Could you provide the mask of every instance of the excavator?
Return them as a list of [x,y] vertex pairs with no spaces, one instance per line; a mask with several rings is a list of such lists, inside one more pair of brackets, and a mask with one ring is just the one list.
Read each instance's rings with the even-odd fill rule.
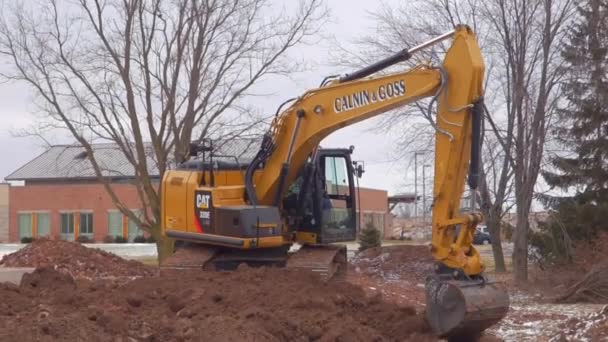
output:
[[[356,240],[357,230],[356,199],[353,181],[363,170],[354,166],[351,157],[353,149],[326,149],[320,147],[321,141],[336,130],[425,98],[430,98],[429,111],[437,104],[433,126],[435,130],[435,153],[431,253],[436,263],[435,272],[426,278],[426,319],[436,336],[452,340],[473,338],[506,316],[509,306],[509,297],[503,285],[489,280],[484,273],[485,267],[472,242],[476,226],[484,219],[478,212],[461,212],[460,201],[467,181],[471,195],[475,195],[479,179],[483,100],[484,62],[474,32],[467,25],[458,25],[453,30],[349,74],[325,78],[320,86],[282,104],[261,141],[259,151],[245,163],[217,153],[212,140],[201,140],[191,143],[189,157],[181,166],[164,174],[161,187],[162,219],[163,234],[176,241],[174,253],[161,263],[161,268],[192,268],[232,270],[242,263],[253,265],[272,265],[316,272],[327,279],[344,273],[347,259],[346,247],[337,243]],[[446,39],[452,40],[441,65],[421,64],[403,72],[379,73]]]

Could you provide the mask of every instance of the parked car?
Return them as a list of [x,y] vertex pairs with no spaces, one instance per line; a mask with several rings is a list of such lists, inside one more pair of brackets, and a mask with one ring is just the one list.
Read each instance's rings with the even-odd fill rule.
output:
[[473,239],[473,243],[477,245],[485,244],[489,244],[491,243],[491,239],[489,234],[481,231],[480,230],[476,230]]
[[489,234],[489,229],[485,224],[483,225],[479,225],[477,226],[477,230],[478,230],[483,233],[488,234]]
[[[488,231],[486,226],[479,226],[475,231],[475,233],[473,237],[473,244],[478,245],[485,244],[489,244],[491,243],[491,239]],[[458,235],[460,230],[460,225],[457,225],[455,234]]]

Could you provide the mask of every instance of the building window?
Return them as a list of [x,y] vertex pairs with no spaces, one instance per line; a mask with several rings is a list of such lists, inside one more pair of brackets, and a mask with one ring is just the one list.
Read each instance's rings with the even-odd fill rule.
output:
[[[129,217],[128,222],[128,239],[131,243],[137,236],[141,236],[143,235],[143,231],[139,225],[133,220],[132,221]],[[137,209],[132,211],[134,215],[141,219],[143,218],[143,213],[141,209]]]
[[74,239],[74,213],[62,213],[60,214],[61,222],[60,230],[61,234],[61,239],[71,241],[75,240]]
[[18,215],[18,227],[19,239],[25,238],[26,237],[32,237],[32,214],[30,213],[21,213],[19,214]]
[[121,212],[117,211],[112,211],[108,212],[108,235],[112,236],[113,237],[122,237],[123,235],[123,226],[122,219],[123,217]]
[[37,236],[40,237],[50,236],[50,218],[49,213],[37,213],[36,216],[36,226]]
[[80,213],[79,216],[79,236],[85,236],[91,239],[93,238],[93,213]]

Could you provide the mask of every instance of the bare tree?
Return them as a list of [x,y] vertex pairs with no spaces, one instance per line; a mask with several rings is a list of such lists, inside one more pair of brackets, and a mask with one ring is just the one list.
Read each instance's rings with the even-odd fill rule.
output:
[[[562,60],[559,54],[559,46],[573,6],[573,0],[425,0],[414,1],[397,8],[385,7],[373,15],[378,25],[378,34],[362,39],[362,44],[369,47],[374,54],[387,54],[405,46],[411,46],[463,23],[473,26],[484,53],[487,69],[485,101],[491,112],[486,110],[486,131],[483,157],[484,165],[480,190],[480,206],[490,229],[497,271],[505,271],[505,266],[500,237],[500,223],[503,216],[514,205],[510,195],[514,192],[518,222],[515,234],[514,264],[516,281],[527,280],[528,217],[542,160],[545,141],[559,94],[560,68]],[[406,125],[411,125],[411,117],[420,117],[419,108],[412,107],[382,123],[380,129],[400,128],[393,120],[408,120]],[[400,148],[417,145],[408,142],[420,140],[420,136],[432,137],[433,131],[422,131],[417,126],[415,135],[411,130],[403,130]],[[445,44],[420,56],[416,63],[438,61],[445,49]],[[425,120],[433,120],[432,116],[426,115]]]
[[[512,200],[509,205],[509,199],[513,191],[513,169],[510,162],[510,153],[512,149],[512,144],[508,143],[502,144],[498,143],[501,136],[499,132],[495,132],[496,135],[487,135],[484,141],[484,152],[482,157],[482,161],[484,166],[481,170],[482,174],[480,178],[480,207],[484,215],[490,233],[495,267],[495,272],[506,272],[506,267],[502,245],[501,232],[501,223],[504,216],[510,210],[514,203]],[[507,141],[512,141],[513,131],[513,120],[508,120],[507,128],[505,133]],[[493,123],[490,114],[485,117]]]
[[[171,241],[161,235],[159,185],[151,176],[155,173],[161,176],[172,164],[186,159],[190,141],[225,132],[232,137],[248,131],[261,120],[242,102],[259,80],[272,75],[287,75],[297,69],[297,63],[287,58],[287,53],[294,47],[304,43],[317,34],[327,15],[318,0],[303,0],[291,11],[272,8],[266,0],[208,0],[200,1],[178,0],[51,0],[36,2],[6,2],[0,12],[0,53],[13,69],[2,77],[28,84],[37,96],[41,114],[39,122],[42,128],[66,128],[76,141],[82,145],[95,172],[115,204],[123,213],[149,231],[156,240],[160,258],[164,257],[171,247]],[[135,176],[134,184],[143,207],[144,217],[140,218],[127,208],[116,193],[94,151],[94,142],[113,142],[132,166]]]
[[496,0],[484,3],[484,9],[495,33],[495,37],[501,49],[502,61],[504,72],[502,80],[508,119],[514,121],[515,131],[512,142],[503,140],[503,144],[512,144],[514,149],[512,159],[516,200],[516,209],[517,223],[514,236],[513,264],[515,280],[519,282],[527,281],[529,214],[536,184],[542,161],[544,146],[559,95],[559,83],[562,75],[560,71],[563,61],[559,54],[566,27],[573,8],[573,0],[544,0],[540,1],[518,0]]

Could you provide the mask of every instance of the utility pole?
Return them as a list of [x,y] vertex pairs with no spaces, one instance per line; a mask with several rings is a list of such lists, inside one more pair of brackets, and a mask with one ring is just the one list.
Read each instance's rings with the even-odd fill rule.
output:
[[417,156],[420,155],[424,155],[424,154],[429,151],[415,151],[414,154],[414,162],[415,166],[414,167],[415,175],[414,186],[415,184],[414,195],[414,216],[415,220],[418,220],[418,209],[417,211],[418,206],[418,202],[417,183]]
[[422,185],[423,187],[422,193],[423,205],[423,225],[426,225],[426,192],[425,187],[426,181],[425,174],[425,170],[428,166],[429,167],[431,166],[427,164],[428,165],[423,165],[422,175],[423,181]]

